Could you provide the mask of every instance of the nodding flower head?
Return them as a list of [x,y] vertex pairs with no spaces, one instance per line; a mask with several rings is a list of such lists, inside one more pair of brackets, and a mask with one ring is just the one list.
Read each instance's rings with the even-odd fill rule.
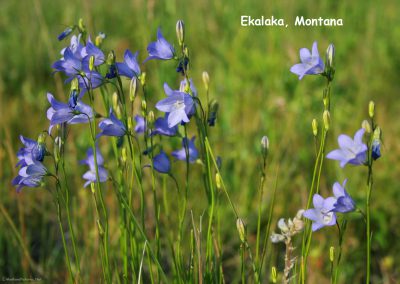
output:
[[[186,139],[188,138],[183,138],[182,141],[182,149],[178,150],[172,152],[172,156],[179,160],[184,161],[186,161],[186,150],[187,150],[189,155],[189,159],[188,159],[190,163],[193,163],[198,159],[199,155],[198,151],[196,148],[194,143],[195,137],[191,137],[193,138],[190,140]],[[187,147],[188,149],[185,148]]]
[[163,36],[160,28],[159,27],[157,34],[157,41],[150,43],[147,48],[149,55],[144,62],[146,62],[153,59],[166,60],[172,59],[174,57],[175,51],[173,47]]
[[332,210],[334,212],[347,213],[355,210],[355,203],[345,189],[345,186],[347,182],[347,179],[345,179],[342,185],[338,182],[337,182],[333,185],[333,189],[334,197],[337,199]]

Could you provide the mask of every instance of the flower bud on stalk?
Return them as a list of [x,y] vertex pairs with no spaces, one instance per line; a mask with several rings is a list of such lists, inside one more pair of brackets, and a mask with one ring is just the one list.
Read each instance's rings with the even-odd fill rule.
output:
[[236,224],[240,239],[243,243],[246,241],[246,228],[244,223],[242,219],[240,218],[238,218],[236,222]]
[[142,100],[141,105],[142,112],[142,116],[145,117],[147,112],[147,104],[145,100]]
[[266,159],[268,154],[269,146],[269,140],[267,136],[263,136],[261,140],[261,151],[264,159]]
[[325,110],[323,114],[323,118],[324,126],[325,130],[328,131],[330,127],[330,112],[326,110]]
[[209,89],[209,76],[208,72],[204,71],[203,70],[202,76],[202,80],[206,90],[207,92]]
[[375,105],[374,101],[370,101],[369,104],[369,115],[371,119],[373,119],[375,114]]
[[154,114],[154,112],[153,111],[149,111],[148,116],[147,114],[147,119],[148,127],[151,129],[153,127],[155,119]]
[[129,96],[131,102],[133,102],[135,100],[137,89],[137,80],[135,76],[134,79],[133,77],[130,83]]
[[372,133],[371,132],[371,127],[370,123],[366,120],[363,120],[362,125],[361,125],[364,130],[365,128],[365,132],[368,134]]
[[178,40],[180,46],[182,46],[184,41],[184,33],[185,35],[184,26],[184,22],[182,20],[178,20],[177,24],[176,25],[176,33]]
[[125,164],[127,161],[127,149],[124,147],[123,146],[121,153],[121,161]]
[[85,33],[86,32],[86,28],[83,22],[83,20],[84,19],[80,18],[78,24],[79,31],[82,33]]
[[327,49],[326,54],[326,67],[325,71],[327,75],[329,80],[332,81],[334,74],[334,64],[335,48],[333,44],[330,44]]
[[271,273],[272,283],[276,283],[277,281],[277,273],[276,268],[274,265],[271,269]]
[[318,123],[316,119],[314,118],[312,121],[312,128],[313,134],[316,138],[318,134]]
[[217,171],[215,179],[216,181],[216,185],[217,189],[221,189],[222,185],[221,176]]
[[329,252],[329,258],[331,262],[334,262],[335,254],[335,248],[332,246],[331,245]]

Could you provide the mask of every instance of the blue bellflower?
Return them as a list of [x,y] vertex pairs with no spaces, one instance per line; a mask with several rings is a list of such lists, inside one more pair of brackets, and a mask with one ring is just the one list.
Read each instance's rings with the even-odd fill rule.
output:
[[141,72],[140,67],[137,61],[138,52],[137,51],[134,55],[130,50],[127,49],[124,54],[124,62],[120,63],[117,62],[116,65],[119,75],[127,77],[130,79],[134,78],[139,76]]
[[164,151],[161,150],[161,152],[153,158],[153,165],[155,170],[160,173],[169,173],[171,169],[171,166],[170,161],[167,155]]
[[168,60],[173,58],[175,52],[173,46],[167,41],[166,41],[161,32],[161,30],[159,27],[157,34],[157,41],[150,43],[147,48],[149,55],[145,60],[144,62],[146,62],[149,60],[155,59],[164,60]]
[[322,59],[319,55],[318,49],[317,46],[317,42],[314,42],[312,48],[312,52],[310,52],[310,50],[306,48],[301,48],[300,51],[300,57],[301,63],[293,65],[290,70],[293,73],[299,76],[299,80],[300,80],[306,75],[311,75],[320,74],[324,72],[324,63]]
[[67,37],[68,36],[72,33],[73,29],[72,27],[67,27],[64,31],[57,36],[57,39],[60,41]]
[[356,132],[353,139],[346,135],[340,135],[338,138],[338,142],[340,149],[334,150],[327,154],[327,158],[340,161],[340,166],[343,168],[346,164],[361,165],[365,163],[367,156],[367,149],[368,151],[367,145],[363,143],[362,139],[365,131],[366,130],[362,128]]
[[336,214],[332,210],[334,209],[334,205],[337,199],[333,197],[329,197],[325,199],[319,194],[314,194],[313,198],[313,202],[314,208],[304,211],[303,216],[308,219],[312,220],[312,231],[316,231],[320,229],[325,226],[333,226],[336,222]]
[[120,137],[125,135],[126,133],[126,128],[124,124],[115,116],[111,108],[110,111],[110,117],[102,120],[99,124],[99,127],[102,131],[98,134],[96,138],[98,138],[101,136],[113,136]]
[[154,124],[154,130],[152,131],[152,135],[157,135],[155,134],[166,136],[174,136],[176,135],[178,130],[178,126],[176,125],[172,127],[169,127],[168,122],[169,113],[166,113],[164,117],[161,117],[157,118]]
[[333,186],[333,192],[336,199],[337,199],[332,210],[334,212],[347,213],[355,210],[355,203],[351,197],[349,195],[345,189],[345,185],[346,185],[347,180],[346,178],[341,186],[339,182],[336,182]]
[[93,111],[91,107],[85,104],[78,98],[73,91],[68,104],[57,101],[51,93],[47,93],[47,97],[49,102],[51,106],[47,111],[47,117],[50,121],[49,134],[54,125],[65,123],[70,124],[86,123],[94,117]]
[[145,124],[146,124],[144,117],[139,115],[136,115],[134,118],[136,122],[136,125],[134,130],[137,134],[141,134],[145,132],[146,128]]
[[39,161],[39,162],[43,161],[46,150],[44,145],[33,140],[20,135],[20,139],[24,146],[24,147],[19,149],[17,153],[17,157],[19,161],[16,165],[23,167],[29,164],[31,164],[35,161]]
[[[87,152],[87,158],[79,163],[84,164],[90,166],[88,171],[84,173],[83,178],[88,181],[84,184],[84,187],[88,186],[90,183],[95,182],[97,181],[96,172],[96,167],[94,158],[93,149],[89,148]],[[108,177],[108,173],[106,169],[104,167],[104,159],[99,150],[97,146],[96,147],[96,155],[98,168],[99,182],[103,182],[107,181]]]
[[19,172],[17,177],[13,179],[12,184],[17,187],[17,189],[18,193],[21,189],[21,188],[25,186],[30,187],[37,187],[41,185],[44,176],[47,175],[47,170],[42,163],[37,161],[33,161],[33,162],[20,168]]
[[194,143],[195,137],[192,137],[191,141],[186,138],[183,138],[182,141],[182,148],[179,150],[174,151],[170,154],[178,160],[186,161],[186,146],[188,142],[188,146],[189,162],[192,163],[193,163],[198,159],[199,155],[198,151],[196,148]]
[[193,114],[194,103],[193,99],[188,93],[172,90],[165,82],[164,86],[164,90],[168,97],[160,101],[156,105],[157,109],[164,112],[169,113],[168,120],[168,126],[171,128],[178,124],[182,122],[189,123],[189,117],[192,112]]

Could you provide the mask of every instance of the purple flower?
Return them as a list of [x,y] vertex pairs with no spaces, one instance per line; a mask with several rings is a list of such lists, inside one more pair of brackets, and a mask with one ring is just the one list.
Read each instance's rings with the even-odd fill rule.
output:
[[134,55],[130,50],[127,49],[124,54],[124,62],[120,63],[116,63],[116,66],[118,70],[119,75],[127,77],[130,79],[134,78],[139,76],[141,72],[140,67],[137,61],[138,52],[137,51]]
[[367,156],[367,145],[362,142],[363,134],[364,136],[365,129],[362,128],[356,132],[354,136],[354,140],[350,137],[346,135],[340,135],[338,138],[338,142],[340,149],[334,150],[327,154],[327,158],[340,161],[340,166],[343,168],[347,163],[355,165],[361,165],[365,163]]
[[186,161],[186,146],[188,142],[188,147],[189,161],[190,163],[194,163],[197,159],[199,156],[198,150],[196,148],[194,143],[195,137],[192,137],[192,139],[188,141],[188,139],[187,138],[183,138],[182,141],[182,148],[179,150],[174,151],[170,154],[174,157],[179,160]]
[[99,123],[99,127],[102,131],[102,132],[98,134],[96,138],[98,138],[101,136],[115,136],[120,137],[126,134],[126,128],[124,124],[115,116],[111,108],[110,110],[110,117],[106,119],[104,119]]
[[147,48],[149,55],[145,61],[143,62],[146,62],[153,59],[168,60],[173,58],[175,52],[173,46],[167,41],[166,41],[161,32],[161,30],[159,27],[157,34],[157,41],[150,43]]
[[18,162],[17,165],[18,166],[24,167],[30,164],[34,163],[34,161],[43,161],[45,153],[46,153],[45,146],[43,143],[39,143],[35,141],[20,135],[20,139],[22,143],[23,143],[25,147],[19,149],[17,153]]
[[93,111],[91,107],[81,102],[74,91],[70,94],[70,99],[68,104],[57,101],[51,93],[47,93],[47,97],[49,102],[51,106],[47,111],[47,117],[50,121],[49,134],[54,125],[64,123],[71,124],[86,123],[94,117]]
[[313,198],[313,202],[314,208],[306,210],[303,214],[304,217],[312,221],[312,231],[318,230],[325,226],[333,226],[336,222],[336,214],[332,210],[334,209],[334,205],[337,199],[333,197],[324,198],[318,194],[314,194]]
[[170,128],[182,122],[189,123],[189,115],[193,112],[194,104],[193,98],[188,94],[183,92],[172,90],[165,82],[164,86],[164,90],[168,97],[160,101],[156,105],[157,109],[164,112],[169,113],[168,120],[168,125]]
[[[192,95],[197,97],[198,91],[197,93],[197,89],[194,84],[192,78],[190,78],[189,81],[190,89],[192,93]],[[180,82],[180,91],[185,92],[187,85],[187,80],[186,78],[184,79]]]
[[371,147],[372,153],[372,157],[375,161],[376,160],[380,157],[381,157],[381,153],[380,148],[381,145],[380,140],[374,139],[372,142]]
[[170,161],[167,155],[164,151],[161,150],[161,152],[153,158],[153,165],[155,170],[161,173],[169,173],[171,169]]
[[[85,164],[89,166],[89,170],[88,171],[84,173],[83,178],[88,181],[84,184],[84,187],[88,186],[90,183],[95,182],[97,181],[95,161],[92,148],[89,148],[87,152],[87,158],[84,160],[80,161],[81,164]],[[97,146],[96,147],[96,152],[97,164],[98,168],[99,182],[103,182],[107,181],[108,177],[108,173],[106,169],[103,167],[104,161],[104,159],[99,150]]]
[[145,124],[146,124],[144,117],[139,115],[136,115],[134,118],[136,122],[136,125],[134,131],[139,134],[144,133],[146,128]]
[[169,136],[175,136],[178,130],[178,126],[176,125],[172,127],[169,127],[168,125],[168,121],[169,113],[166,113],[164,117],[161,117],[157,118],[154,124],[154,130],[152,131],[152,135],[156,135],[156,134],[160,135]]
[[98,66],[104,63],[105,62],[105,58],[104,54],[101,50],[101,49],[96,46],[95,45],[91,40],[89,36],[86,46],[83,49],[82,47],[81,56],[83,60],[83,66],[89,67],[89,63],[90,57],[94,57],[94,66]]
[[342,186],[340,183],[336,182],[333,186],[333,192],[336,199],[337,199],[333,209],[330,211],[334,212],[347,213],[355,210],[355,203],[351,197],[349,195],[345,189],[345,185],[347,181],[347,179],[345,179]]
[[300,80],[306,75],[312,75],[319,74],[323,73],[324,69],[324,65],[323,61],[319,55],[317,46],[317,42],[314,42],[312,48],[312,53],[306,48],[301,48],[300,51],[300,55],[301,63],[293,65],[290,70],[293,73],[299,76],[299,80]]
[[73,29],[72,27],[67,27],[63,32],[58,35],[57,39],[60,41],[62,40],[72,33]]
[[20,191],[22,187],[26,186],[29,187],[36,187],[40,186],[41,183],[44,176],[47,175],[47,170],[42,163],[41,163],[37,161],[33,161],[33,162],[29,164],[24,166],[19,170],[18,175],[17,177],[13,179],[12,184],[17,187],[17,191]]

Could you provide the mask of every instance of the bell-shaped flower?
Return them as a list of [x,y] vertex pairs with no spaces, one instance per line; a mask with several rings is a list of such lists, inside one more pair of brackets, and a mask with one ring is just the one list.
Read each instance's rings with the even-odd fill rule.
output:
[[49,102],[51,106],[47,111],[47,117],[50,121],[49,134],[54,125],[65,123],[70,124],[86,123],[94,117],[93,111],[91,107],[87,105],[82,102],[74,91],[70,95],[70,99],[68,104],[57,101],[51,93],[47,93],[47,97]]
[[154,130],[152,131],[152,135],[157,135],[155,134],[166,136],[174,136],[176,135],[178,130],[178,126],[176,125],[172,127],[169,127],[168,124],[168,119],[169,113],[166,113],[164,117],[161,117],[157,118],[154,124]]
[[347,213],[355,210],[355,203],[351,197],[349,195],[345,189],[345,186],[347,182],[346,178],[341,186],[339,182],[336,182],[333,186],[333,192],[336,199],[337,199],[332,210],[334,212]]
[[[189,158],[189,162],[192,163],[193,163],[198,159],[199,155],[198,151],[196,148],[194,143],[195,137],[192,137],[191,141],[186,138],[183,138],[182,141],[182,148],[171,153],[172,156],[179,160],[186,161],[186,150],[188,150]],[[185,148],[187,147],[188,149]]]
[[47,170],[44,166],[43,164],[38,161],[33,161],[33,162],[20,168],[19,173],[18,171],[18,176],[13,179],[12,184],[17,187],[17,191],[20,191],[22,187],[26,186],[29,187],[37,187],[41,185],[44,176],[47,175]]
[[126,133],[126,128],[124,124],[115,116],[111,108],[110,110],[110,114],[109,118],[104,119],[99,123],[99,127],[102,131],[98,134],[96,138],[98,138],[101,136],[113,136],[120,137],[125,135]]
[[136,122],[136,125],[134,131],[138,134],[144,133],[146,129],[146,123],[144,117],[139,115],[136,115],[134,118]]
[[160,101],[156,105],[157,109],[164,112],[169,113],[168,120],[168,125],[170,128],[182,122],[186,123],[189,122],[189,116],[193,111],[194,105],[194,101],[192,97],[187,93],[173,90],[166,84],[164,84],[164,90],[168,97]]
[[312,231],[318,230],[325,226],[333,226],[336,222],[336,213],[331,211],[334,209],[334,205],[336,202],[336,198],[332,197],[329,197],[325,199],[319,194],[314,194],[313,198],[313,202],[314,208],[312,209],[305,210],[303,214],[304,217],[312,221]]
[[353,139],[348,136],[343,134],[338,136],[338,142],[340,149],[334,150],[327,154],[327,158],[340,161],[340,166],[343,168],[347,164],[360,165],[364,164],[367,158],[367,151],[368,149],[366,144],[362,141],[365,130],[366,129],[362,128],[356,132]]
[[[84,173],[83,178],[87,181],[84,185],[84,187],[88,186],[90,183],[95,182],[97,181],[96,166],[93,150],[92,148],[89,148],[87,152],[87,158],[79,162],[88,166],[89,166],[89,170],[88,171]],[[97,146],[96,147],[96,155],[98,174],[99,178],[99,182],[103,182],[107,181],[108,177],[108,173],[106,169],[104,167],[104,159],[99,150]]]
[[139,76],[141,72],[140,67],[137,61],[138,52],[137,51],[134,55],[130,50],[127,49],[124,54],[124,62],[121,63],[117,62],[116,65],[119,75],[127,77],[130,79],[134,78]]
[[161,152],[153,158],[153,165],[155,170],[160,173],[169,173],[171,169],[171,166],[170,161],[167,155],[164,151],[161,150]]
[[146,62],[149,60],[155,59],[164,60],[168,60],[173,58],[175,52],[173,46],[167,41],[166,41],[161,32],[161,30],[159,27],[157,34],[157,41],[150,43],[147,48],[149,55],[144,62]]
[[299,76],[299,81],[306,75],[311,75],[320,74],[324,72],[324,63],[322,59],[319,55],[317,44],[317,42],[313,42],[312,51],[306,48],[300,48],[300,57],[301,63],[293,65],[290,70],[293,73]]

